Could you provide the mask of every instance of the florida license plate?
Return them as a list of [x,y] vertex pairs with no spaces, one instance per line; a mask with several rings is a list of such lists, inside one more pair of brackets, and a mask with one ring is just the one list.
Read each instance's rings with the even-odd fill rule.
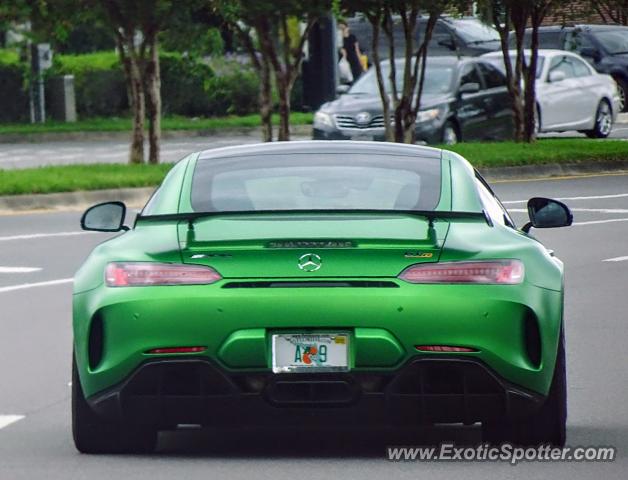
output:
[[349,369],[349,335],[345,333],[322,334],[278,334],[272,335],[272,368],[274,373],[299,372],[345,371]]

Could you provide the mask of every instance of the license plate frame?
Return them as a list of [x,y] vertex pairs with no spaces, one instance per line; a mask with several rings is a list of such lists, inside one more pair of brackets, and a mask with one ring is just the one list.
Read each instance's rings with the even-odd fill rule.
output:
[[[346,372],[350,370],[350,333],[344,332],[324,332],[300,333],[292,332],[272,333],[271,338],[271,365],[273,373],[310,373],[333,372]],[[314,355],[309,354],[310,364],[304,363],[307,346],[316,346],[317,350]],[[323,344],[325,348],[325,361],[321,362],[319,350]],[[301,348],[300,356],[301,362],[296,362],[297,350],[297,345]],[[332,360],[328,362],[330,356],[334,356]],[[294,347],[289,350],[290,346]]]

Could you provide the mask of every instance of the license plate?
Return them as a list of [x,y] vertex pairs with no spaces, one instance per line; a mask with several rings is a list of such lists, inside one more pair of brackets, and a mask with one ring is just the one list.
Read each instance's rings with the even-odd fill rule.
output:
[[313,371],[317,372],[326,371],[344,371],[348,370],[349,335],[345,333],[325,334],[276,334],[272,336],[272,369],[274,373],[279,373]]
[[372,141],[374,140],[374,136],[372,135],[357,135],[351,137],[351,140],[358,141]]

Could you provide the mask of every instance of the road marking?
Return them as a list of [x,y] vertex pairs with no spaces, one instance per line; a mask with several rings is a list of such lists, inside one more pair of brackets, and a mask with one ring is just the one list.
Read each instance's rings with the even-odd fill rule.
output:
[[[621,198],[628,197],[628,193],[622,193],[620,194],[603,195],[593,196],[589,196],[567,197],[562,197],[556,198],[556,200],[565,201],[588,200],[606,199],[617,198]],[[527,203],[528,200],[512,200],[510,201],[502,201],[503,204]]]
[[0,266],[0,274],[3,273],[29,273],[38,271],[42,270],[42,268],[36,267],[4,267]]
[[511,183],[530,182],[553,181],[557,181],[581,179],[601,177],[610,176],[626,176],[628,172],[627,170],[620,170],[620,171],[609,173],[583,174],[579,174],[556,176],[545,178],[533,177],[529,178],[513,179],[492,180],[490,183],[492,184],[499,183]]
[[48,281],[34,283],[30,283],[8,286],[4,287],[0,287],[0,293],[4,293],[13,291],[33,288],[40,287],[51,286],[69,283],[73,282],[73,278],[67,278],[65,279],[60,279]]
[[609,223],[620,222],[624,222],[628,221],[628,218],[618,218],[616,219],[599,220],[580,222],[575,222],[571,225],[575,226],[588,225],[600,224]]
[[25,234],[19,235],[0,237],[0,241],[4,241],[25,240],[41,238],[56,237],[81,235],[94,233],[95,232],[79,231],[74,231],[72,232],[67,232],[45,233]]
[[22,415],[0,415],[0,429],[2,429],[24,418],[26,418]]
[[628,256],[624,256],[620,257],[616,257],[602,260],[605,262],[615,262],[628,261]]

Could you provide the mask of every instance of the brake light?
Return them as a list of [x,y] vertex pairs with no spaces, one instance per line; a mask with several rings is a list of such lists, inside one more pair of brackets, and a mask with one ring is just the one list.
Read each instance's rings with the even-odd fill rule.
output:
[[198,265],[170,264],[162,263],[138,262],[116,263],[107,264],[105,275],[105,282],[108,287],[147,286],[186,285],[198,285],[214,283],[222,278],[220,274],[210,267]]
[[468,284],[504,284],[509,285],[522,283],[524,276],[524,264],[518,260],[496,261],[456,262],[421,264],[410,266],[401,273],[398,278],[410,283],[421,284],[446,283],[455,284],[459,283]]
[[450,353],[455,352],[455,353],[462,352],[477,352],[478,350],[472,348],[441,345],[416,345],[415,349],[419,351],[430,352],[446,352]]

